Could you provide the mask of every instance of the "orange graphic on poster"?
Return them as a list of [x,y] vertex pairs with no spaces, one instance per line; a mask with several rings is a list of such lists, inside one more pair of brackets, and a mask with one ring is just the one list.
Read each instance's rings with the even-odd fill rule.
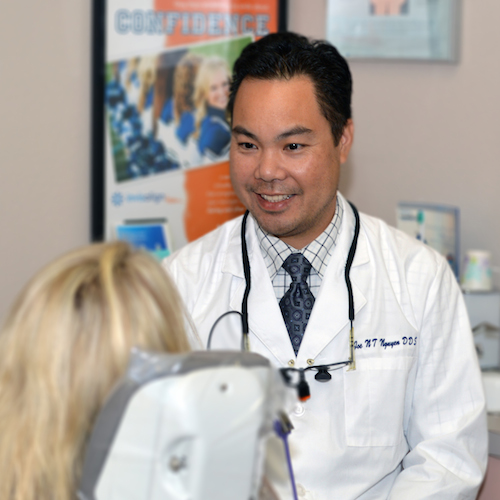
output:
[[243,213],[245,209],[232,189],[229,173],[229,165],[227,162],[208,167],[190,170],[186,172],[185,183],[185,189],[188,194],[187,205],[184,218],[187,240],[192,241],[221,225],[225,222]]
[[370,1],[374,8],[375,15],[400,15],[402,6],[406,0],[370,0]]
[[217,39],[252,34],[258,39],[268,33],[277,31],[278,26],[277,11],[277,1],[263,0],[256,2],[245,0],[154,0],[154,11],[163,13],[162,23],[166,36],[165,45],[170,47]]

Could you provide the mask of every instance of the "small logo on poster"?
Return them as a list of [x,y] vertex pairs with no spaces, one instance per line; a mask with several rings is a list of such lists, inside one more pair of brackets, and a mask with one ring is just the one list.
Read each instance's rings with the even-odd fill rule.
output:
[[111,201],[114,206],[120,206],[122,205],[124,200],[123,197],[122,193],[118,192],[114,192],[111,198]]
[[156,204],[163,203],[180,203],[183,201],[179,198],[167,196],[165,193],[159,192],[135,193],[130,193],[124,194],[120,192],[114,192],[111,196],[111,203],[117,207],[121,206],[125,204],[136,203],[152,203]]

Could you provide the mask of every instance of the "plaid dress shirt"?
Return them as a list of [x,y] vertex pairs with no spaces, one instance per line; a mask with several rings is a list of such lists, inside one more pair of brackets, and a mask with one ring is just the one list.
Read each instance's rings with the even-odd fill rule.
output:
[[283,269],[282,264],[290,254],[300,252],[308,259],[312,266],[311,272],[307,280],[310,290],[316,298],[324,275],[336,243],[340,226],[343,218],[343,210],[337,198],[335,214],[332,220],[325,230],[317,238],[302,249],[295,249],[278,238],[264,231],[257,223],[256,226],[256,231],[260,246],[261,252],[266,264],[278,302],[279,302],[289,288],[291,281],[291,276]]

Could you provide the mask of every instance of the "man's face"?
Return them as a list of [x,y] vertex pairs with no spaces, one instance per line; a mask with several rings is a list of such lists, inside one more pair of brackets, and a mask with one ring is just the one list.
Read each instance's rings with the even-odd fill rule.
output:
[[288,80],[267,80],[245,79],[238,89],[233,109],[230,160],[231,181],[238,196],[264,230],[278,237],[296,249],[301,249],[315,239],[327,227],[335,212],[340,165],[346,161],[352,141],[353,125],[349,119],[338,146],[334,145],[330,124],[323,115],[317,102],[312,81],[307,76],[298,76]]

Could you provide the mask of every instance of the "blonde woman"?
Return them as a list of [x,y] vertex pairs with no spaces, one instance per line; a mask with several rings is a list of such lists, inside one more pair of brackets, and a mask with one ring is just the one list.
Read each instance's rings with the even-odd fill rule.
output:
[[145,56],[140,59],[137,70],[140,86],[139,95],[137,103],[137,111],[141,117],[142,129],[142,135],[147,136],[153,132],[153,110],[154,88],[156,77],[156,70],[157,58],[152,56]]
[[179,62],[175,69],[174,79],[173,102],[173,114],[177,125],[180,125],[181,119],[184,113],[193,111],[194,107],[193,99],[194,89],[194,85],[198,69],[202,61],[202,57],[192,53],[187,53]]
[[199,68],[196,80],[194,98],[195,110],[195,129],[194,136],[198,142],[198,150],[204,160],[214,161],[225,159],[228,153],[231,135],[227,119],[226,109],[229,97],[230,77],[229,67],[226,61],[219,57],[213,56],[205,59]]
[[172,97],[166,100],[161,111],[157,124],[157,136],[163,143],[170,153],[180,162],[183,167],[190,167],[193,155],[196,155],[196,150],[190,144],[190,138],[194,131],[194,105],[193,101],[194,87],[197,72],[203,57],[187,52],[181,59],[175,68]]
[[99,409],[113,386],[124,373],[132,346],[155,351],[181,352],[189,350],[180,301],[172,284],[157,262],[145,252],[132,250],[125,242],[91,245],[71,252],[46,267],[35,276],[17,299],[0,333],[0,499],[5,500],[73,500],[79,479],[85,443]]

